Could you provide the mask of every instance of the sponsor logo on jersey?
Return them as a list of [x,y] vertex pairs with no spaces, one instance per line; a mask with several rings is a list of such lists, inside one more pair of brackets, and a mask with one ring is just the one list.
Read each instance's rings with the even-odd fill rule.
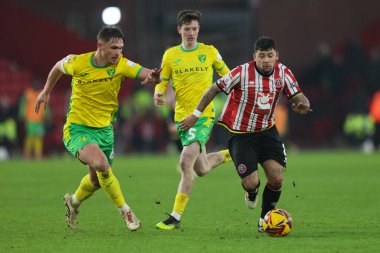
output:
[[64,63],[70,63],[72,59],[72,55],[67,55],[69,56],[66,56],[63,60]]
[[115,75],[115,70],[113,67],[112,69],[109,69],[107,70],[107,74],[111,77]]
[[204,63],[206,60],[206,55],[204,54],[200,55],[198,55],[198,58],[200,62]]
[[177,59],[173,61],[173,64],[176,65],[180,63],[182,59]]
[[113,77],[108,77],[110,78],[105,78],[90,80],[81,81],[83,80],[77,80],[77,84],[82,85],[90,84],[93,83],[104,82],[108,82],[113,80]]
[[201,72],[206,71],[210,68],[208,67],[190,67],[192,68],[188,68],[182,69],[174,70],[174,73],[177,74],[189,73],[194,72]]
[[257,105],[259,106],[254,109],[255,113],[262,114],[269,114],[271,105],[274,97],[274,93],[258,93],[257,100]]
[[255,81],[251,80],[253,81],[249,81],[247,86],[251,88],[255,87]]

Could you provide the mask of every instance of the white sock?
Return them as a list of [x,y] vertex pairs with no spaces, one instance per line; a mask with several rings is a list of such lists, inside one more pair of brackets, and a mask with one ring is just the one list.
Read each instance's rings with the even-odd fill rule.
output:
[[173,217],[177,220],[180,221],[181,217],[181,214],[180,214],[176,212],[172,212],[171,215]]
[[78,200],[75,194],[72,194],[71,201],[72,203],[71,204],[75,207],[79,207],[81,205],[82,201]]
[[118,208],[120,212],[121,213],[122,213],[128,210],[129,209],[131,208],[125,203],[123,206],[119,207]]

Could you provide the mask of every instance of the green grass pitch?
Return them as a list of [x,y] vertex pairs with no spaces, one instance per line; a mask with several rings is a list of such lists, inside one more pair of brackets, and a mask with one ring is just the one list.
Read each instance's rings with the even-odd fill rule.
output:
[[[138,156],[116,157],[113,168],[120,182],[127,201],[144,225],[137,233],[128,231],[116,209],[103,191],[99,190],[95,195],[81,206],[78,228],[75,232],[66,227],[65,218],[65,210],[61,198],[67,192],[73,192],[86,171],[86,167],[74,159],[62,158],[50,159],[42,161],[27,161],[15,160],[0,163],[0,252],[178,252],[350,252],[380,252],[380,154],[366,155],[354,152],[332,151],[330,152],[305,152],[288,154],[288,164],[281,198],[278,207],[288,210],[294,219],[294,228],[289,236],[281,238],[272,238],[257,232],[256,226],[260,209],[250,210],[246,208],[239,178],[231,163],[222,165],[204,178],[197,178],[180,229],[173,231],[160,231],[155,229],[155,224],[165,217],[165,212],[170,212],[180,176],[175,168],[179,156]],[[259,173],[263,176],[261,167]]]

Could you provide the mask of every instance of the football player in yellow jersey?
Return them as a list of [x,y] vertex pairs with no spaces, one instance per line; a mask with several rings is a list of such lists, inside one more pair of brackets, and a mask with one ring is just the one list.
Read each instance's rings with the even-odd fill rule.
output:
[[228,150],[207,154],[205,146],[209,138],[214,122],[215,113],[212,104],[207,108],[200,117],[196,125],[184,132],[178,128],[178,123],[189,115],[193,113],[204,92],[212,85],[214,68],[221,77],[230,71],[215,47],[197,42],[200,25],[200,12],[192,10],[183,10],[178,13],[177,19],[178,25],[177,29],[182,39],[181,45],[170,48],[165,52],[162,62],[162,70],[161,74],[162,80],[155,88],[154,100],[156,107],[165,104],[166,102],[163,96],[170,80],[174,89],[176,102],[175,109],[175,120],[178,132],[182,143],[183,149],[180,157],[181,177],[172,212],[166,220],[156,224],[156,228],[160,229],[169,230],[179,228],[181,217],[187,204],[194,181],[194,171],[199,176],[203,176],[215,167],[223,163],[231,160]]
[[38,114],[42,102],[45,106],[49,101],[52,89],[63,74],[72,75],[72,93],[66,122],[64,128],[63,141],[67,149],[83,163],[88,166],[88,174],[84,176],[74,194],[66,194],[63,201],[66,206],[66,220],[69,227],[73,229],[77,226],[78,209],[82,202],[93,195],[100,188],[104,189],[119,210],[128,228],[133,231],[141,227],[140,222],[127,204],[121,191],[119,183],[111,168],[113,158],[114,136],[112,124],[113,118],[118,108],[118,94],[124,78],[134,78],[140,80],[144,83],[159,83],[160,71],[147,69],[123,57],[122,52],[124,45],[124,36],[120,28],[116,26],[105,26],[99,32],[97,38],[97,51],[78,55],[70,55],[57,62],[50,72],[43,90],[39,95],[35,104],[35,110]]

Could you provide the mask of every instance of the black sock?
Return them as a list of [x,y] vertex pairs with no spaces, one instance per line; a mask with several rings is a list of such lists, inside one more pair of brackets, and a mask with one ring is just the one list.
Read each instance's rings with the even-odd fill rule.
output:
[[268,183],[265,187],[265,188],[263,193],[261,219],[262,217],[263,219],[267,212],[275,208],[276,205],[279,200],[281,193],[281,189],[277,190],[274,190],[269,187],[268,188]]
[[243,190],[244,189],[248,194],[248,199],[251,201],[255,201],[256,197],[257,196],[260,184],[260,180],[256,188],[254,189],[246,189],[242,183]]

